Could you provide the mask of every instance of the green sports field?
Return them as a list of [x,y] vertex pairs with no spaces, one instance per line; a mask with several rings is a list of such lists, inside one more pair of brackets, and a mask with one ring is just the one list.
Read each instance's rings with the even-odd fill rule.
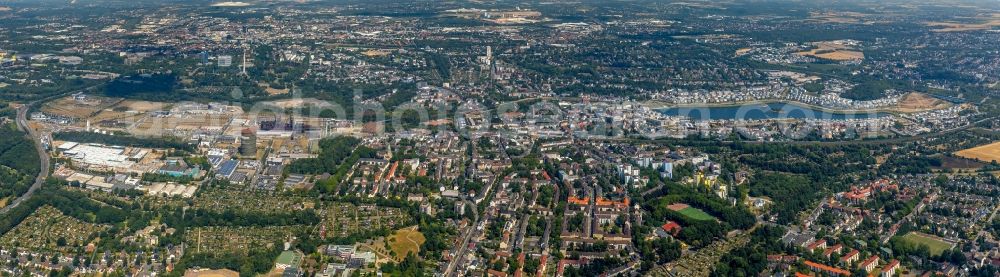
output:
[[697,208],[692,207],[688,207],[677,211],[687,217],[696,220],[706,221],[709,220],[716,220],[716,218]]
[[939,255],[945,250],[951,249],[953,246],[953,244],[934,237],[932,236],[917,232],[911,232],[901,237],[905,241],[915,244],[920,245],[924,245],[928,246],[932,255]]

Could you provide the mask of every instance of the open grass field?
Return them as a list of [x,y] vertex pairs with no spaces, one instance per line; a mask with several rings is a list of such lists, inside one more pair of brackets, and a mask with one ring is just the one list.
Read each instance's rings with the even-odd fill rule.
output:
[[929,235],[917,232],[911,232],[901,237],[902,239],[910,243],[928,246],[932,255],[939,255],[945,250],[950,249],[955,246],[951,243],[944,241],[939,238]]
[[260,82],[259,81],[258,86],[262,88],[271,96],[278,95],[288,94],[290,91],[290,89],[284,88],[285,89],[280,89],[271,87],[268,83],[264,82]]
[[397,260],[403,260],[409,253],[418,254],[421,246],[426,240],[426,239],[422,233],[418,231],[416,227],[407,228],[398,230],[388,238],[389,242],[389,246],[393,251]]
[[372,240],[368,242],[359,245],[359,249],[369,250],[373,252],[378,256],[380,260],[391,260],[394,262],[402,262],[409,253],[418,254],[421,247],[426,240],[423,234],[419,232],[416,226],[400,229],[388,236]]
[[984,162],[989,162],[996,161],[1000,162],[1000,142],[995,142],[985,145],[977,146],[972,148],[961,150],[955,153],[956,155],[964,158],[976,160]]

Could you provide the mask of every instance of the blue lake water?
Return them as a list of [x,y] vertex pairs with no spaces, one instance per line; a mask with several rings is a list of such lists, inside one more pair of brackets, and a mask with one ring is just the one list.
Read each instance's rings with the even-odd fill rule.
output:
[[659,111],[670,116],[685,116],[695,120],[716,120],[731,119],[752,120],[775,119],[829,119],[836,120],[877,118],[889,115],[881,112],[861,113],[833,112],[820,110],[794,103],[776,102],[764,104],[759,103],[736,106],[702,107],[678,107],[663,109]]

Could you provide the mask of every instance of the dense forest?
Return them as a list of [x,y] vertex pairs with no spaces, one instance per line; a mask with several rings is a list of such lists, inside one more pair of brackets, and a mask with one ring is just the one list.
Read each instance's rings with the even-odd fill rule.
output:
[[33,142],[25,137],[25,134],[17,129],[14,124],[0,125],[0,185],[0,198],[18,196],[26,192],[31,185],[35,176],[37,176],[40,169],[40,161]]
[[[655,222],[654,226],[659,226],[667,220],[676,221],[684,227],[676,237],[690,245],[702,246],[712,242],[717,238],[722,237],[729,231],[736,229],[749,229],[754,223],[754,217],[749,211],[740,206],[732,206],[720,201],[719,199],[673,182],[668,181],[660,190],[652,195],[664,195],[654,199],[647,196],[648,200],[643,207],[651,212],[650,222]],[[678,212],[666,208],[668,204],[683,203],[700,209],[720,220],[698,220],[685,216]]]
[[[317,158],[307,159],[300,159],[293,162],[288,166],[288,171],[292,173],[309,174],[330,174],[329,178],[327,178],[317,181],[316,186],[319,191],[323,193],[333,192],[337,189],[337,185],[346,175],[352,166],[357,163],[360,159],[369,158],[374,158],[376,155],[376,151],[370,148],[357,145],[361,143],[357,138],[349,137],[337,137],[335,138],[330,138],[320,141],[321,152]],[[345,186],[340,189],[348,188]]]
[[321,140],[319,144],[321,151],[317,158],[309,159],[299,159],[290,164],[288,168],[289,172],[303,174],[315,174],[335,172],[338,165],[352,153],[354,149],[361,141],[352,137],[341,136],[343,137],[330,138]]
[[800,211],[804,210],[822,196],[823,186],[802,176],[796,175],[776,173],[765,173],[755,178],[749,184],[750,190],[749,195],[757,197],[763,196],[771,198],[774,202],[772,208],[772,213],[776,215],[778,223],[785,224],[793,222]]
[[[241,276],[253,276],[259,273],[265,273],[270,270],[274,264],[273,260],[280,254],[280,248],[274,247],[269,249],[260,247],[262,248],[251,248],[248,254],[244,255],[239,255],[212,253],[194,253],[186,255],[175,267],[180,269],[195,268],[226,268],[236,270],[241,273]],[[273,242],[277,245],[280,242]],[[169,274],[165,276],[175,276]],[[181,271],[174,271],[179,273]]]
[[885,96],[886,91],[892,89],[899,91],[919,90],[922,91],[926,89],[912,86],[907,81],[889,80],[869,80],[861,83],[847,91],[841,94],[841,96],[850,99],[865,101],[866,100],[874,100]]
[[1,101],[0,102],[0,118],[6,117],[9,118],[15,118],[16,116],[16,110],[11,107],[9,103]]
[[114,97],[127,97],[134,96],[138,94],[156,94],[160,93],[164,94],[172,91],[176,85],[177,79],[173,74],[143,74],[141,75],[124,76],[114,80],[107,84],[105,88],[105,94]]

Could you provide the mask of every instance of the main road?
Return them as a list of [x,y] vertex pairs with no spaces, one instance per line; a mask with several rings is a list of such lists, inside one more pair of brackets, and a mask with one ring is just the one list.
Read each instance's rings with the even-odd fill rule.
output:
[[446,277],[455,276],[458,274],[453,275],[455,272],[457,266],[464,262],[464,258],[469,249],[469,244],[473,238],[482,235],[482,231],[478,229],[479,226],[483,226],[492,219],[489,212],[484,215],[469,226],[466,232],[462,237],[461,243],[456,247],[458,247],[454,257],[449,262],[442,276]]
[[0,210],[0,214],[5,214],[9,211],[28,199],[43,185],[49,173],[50,162],[48,154],[44,148],[41,140],[41,136],[27,124],[27,113],[31,104],[26,104],[18,108],[16,121],[19,129],[27,134],[26,136],[33,141],[34,144],[41,163],[39,173],[31,187],[29,187],[28,191],[1,209]]
[[[994,120],[1000,119],[1000,116],[985,118],[964,125],[938,131],[909,136],[903,136],[890,138],[859,140],[821,141],[809,141],[805,140],[795,141],[741,141],[723,140],[715,141],[718,145],[725,144],[741,143],[754,144],[782,144],[805,145],[822,145],[826,146],[839,145],[869,145],[896,144],[916,141],[929,138],[936,137],[970,129],[979,124]],[[622,137],[590,136],[581,139],[596,141],[623,142],[629,142],[659,144],[669,143],[676,144],[684,144],[687,139],[659,138],[652,139],[648,138]]]

